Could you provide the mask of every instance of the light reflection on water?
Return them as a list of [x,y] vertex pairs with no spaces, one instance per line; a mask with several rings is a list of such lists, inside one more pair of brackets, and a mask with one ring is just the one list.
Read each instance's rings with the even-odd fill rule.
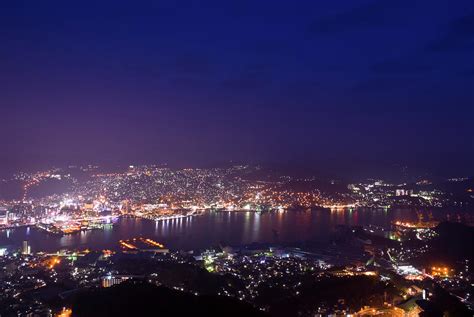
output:
[[285,211],[264,214],[249,212],[208,212],[201,216],[179,219],[166,220],[158,222],[147,220],[131,218],[122,218],[112,227],[108,227],[103,230],[86,231],[76,234],[59,237],[47,234],[34,229],[21,228],[17,229],[0,231],[0,246],[8,245],[19,246],[24,239],[30,241],[33,251],[55,251],[62,248],[75,249],[117,249],[117,242],[121,239],[128,239],[139,236],[150,237],[172,249],[188,249],[203,248],[219,245],[239,245],[257,242],[268,243],[293,243],[305,241],[323,242],[329,239],[336,226],[341,224],[351,226],[372,224],[382,226],[389,226],[392,220],[416,220],[416,212],[412,210],[391,210],[387,212],[382,209],[350,209],[342,210]]

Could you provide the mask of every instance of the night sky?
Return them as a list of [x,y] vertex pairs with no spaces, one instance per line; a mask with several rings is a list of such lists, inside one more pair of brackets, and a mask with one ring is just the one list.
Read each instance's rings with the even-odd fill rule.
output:
[[211,166],[230,161],[304,167],[342,175],[372,173],[407,166],[410,170],[450,176],[474,175],[474,0],[301,1],[26,1],[0,1],[0,171],[83,163],[114,164],[166,163],[179,166]]

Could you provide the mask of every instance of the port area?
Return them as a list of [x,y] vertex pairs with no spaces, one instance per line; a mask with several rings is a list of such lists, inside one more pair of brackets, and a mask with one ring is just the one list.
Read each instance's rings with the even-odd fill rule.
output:
[[48,223],[45,222],[41,223],[37,223],[35,227],[40,230],[44,231],[50,234],[63,236],[64,235],[73,234],[82,231],[92,230],[99,229],[105,229],[113,226],[118,217],[106,216],[103,217],[93,217],[85,219],[73,219],[62,221],[56,221]]
[[126,240],[120,240],[119,243],[122,252],[127,253],[152,252],[153,253],[168,253],[169,251],[164,245],[149,238],[138,237]]

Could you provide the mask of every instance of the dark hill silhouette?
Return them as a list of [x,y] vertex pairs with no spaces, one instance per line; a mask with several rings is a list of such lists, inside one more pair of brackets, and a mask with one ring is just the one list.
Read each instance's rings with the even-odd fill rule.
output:
[[439,224],[436,230],[439,235],[433,242],[433,247],[436,254],[439,254],[453,261],[457,261],[466,259],[471,261],[474,260],[474,228],[460,223],[444,222]]
[[79,295],[72,304],[73,316],[85,316],[90,317],[99,316],[103,317],[108,316],[217,316],[250,316],[248,317],[266,316],[267,315],[249,305],[234,299],[225,297],[209,296],[197,296],[185,293],[139,281],[130,281],[112,287],[93,290]]

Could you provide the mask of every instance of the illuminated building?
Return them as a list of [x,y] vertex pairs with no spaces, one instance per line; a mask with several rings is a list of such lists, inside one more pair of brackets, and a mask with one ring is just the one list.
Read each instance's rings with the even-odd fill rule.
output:
[[63,308],[59,313],[54,316],[57,317],[68,317],[72,316],[72,310],[68,308]]
[[31,252],[31,248],[28,242],[29,241],[23,241],[22,246],[21,254],[22,253],[24,255],[29,255]]
[[435,266],[431,268],[431,275],[444,278],[452,276],[453,270],[448,268],[448,267],[439,266]]
[[133,278],[135,276],[123,276],[125,275],[115,276],[110,275],[106,276],[101,279],[101,283],[102,287],[106,288],[111,287],[115,285],[117,285],[126,281],[129,279]]
[[412,196],[413,194],[413,190],[403,189],[396,189],[396,193],[395,191],[396,196]]
[[0,208],[0,225],[6,225],[4,226],[8,225],[8,211],[4,208]]

